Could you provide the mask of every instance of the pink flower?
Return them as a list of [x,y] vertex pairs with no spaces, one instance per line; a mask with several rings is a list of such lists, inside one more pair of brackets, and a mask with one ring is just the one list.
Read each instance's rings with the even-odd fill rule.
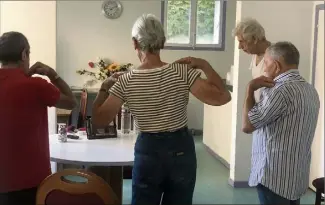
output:
[[90,68],[94,68],[95,66],[96,65],[92,62],[89,62],[88,64]]

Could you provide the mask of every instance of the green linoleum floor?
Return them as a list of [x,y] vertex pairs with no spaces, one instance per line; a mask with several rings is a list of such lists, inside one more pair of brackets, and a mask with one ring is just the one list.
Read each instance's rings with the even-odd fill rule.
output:
[[[202,138],[196,137],[196,146],[198,166],[197,175],[197,180],[194,194],[193,203],[196,204],[259,204],[256,191],[254,188],[234,188],[229,185],[228,186],[229,170],[224,166],[217,160],[207,152],[202,142]],[[123,191],[123,204],[130,204],[131,200],[131,180],[124,180]],[[301,200],[301,204],[314,204],[315,196],[314,192],[308,191],[305,196]]]

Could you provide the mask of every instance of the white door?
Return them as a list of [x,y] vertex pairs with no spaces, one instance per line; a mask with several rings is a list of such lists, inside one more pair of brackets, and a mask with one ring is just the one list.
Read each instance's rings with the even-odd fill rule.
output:
[[317,89],[319,96],[321,105],[319,113],[318,121],[314,139],[312,147],[312,157],[310,177],[310,187],[315,190],[311,183],[315,179],[320,177],[324,177],[324,10],[320,10],[318,18],[318,37],[316,49],[317,49],[316,65],[315,74],[315,88]]

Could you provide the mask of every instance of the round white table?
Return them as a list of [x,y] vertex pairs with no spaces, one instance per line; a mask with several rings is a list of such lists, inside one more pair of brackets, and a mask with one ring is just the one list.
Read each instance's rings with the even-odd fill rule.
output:
[[71,168],[71,166],[78,166],[78,168],[85,168],[103,178],[111,187],[122,204],[123,182],[123,166],[132,166],[134,159],[134,146],[136,139],[136,135],[132,132],[129,134],[123,134],[119,133],[117,138],[102,139],[88,140],[85,135],[79,135],[80,138],[76,140],[70,139],[65,143],[59,142],[57,134],[51,135],[49,139],[50,145],[50,155],[51,161],[56,163],[57,169],[55,170],[59,171],[65,168]]
[[134,146],[136,139],[136,135],[132,133],[128,134],[118,134],[118,138],[88,140],[85,135],[79,135],[80,138],[76,140],[70,139],[65,143],[59,142],[58,135],[50,135],[50,153],[51,161],[59,163],[79,165],[86,166],[132,166],[134,159]]

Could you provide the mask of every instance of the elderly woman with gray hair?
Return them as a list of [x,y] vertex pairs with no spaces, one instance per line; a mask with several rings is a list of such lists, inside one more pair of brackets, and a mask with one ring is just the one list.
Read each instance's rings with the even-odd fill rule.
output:
[[[237,37],[239,44],[238,49],[241,49],[248,54],[252,55],[251,63],[249,68],[252,72],[253,79],[257,78],[264,74],[264,55],[266,50],[271,44],[266,38],[264,29],[258,21],[252,18],[245,18],[237,24],[233,31],[233,36]],[[254,95],[257,102],[260,100],[260,90],[257,90]]]
[[[105,81],[94,103],[93,110],[93,124],[102,125],[111,122],[119,111],[123,103],[127,103],[134,117],[139,133],[135,146],[135,157],[132,178],[132,205],[147,205],[164,204],[191,205],[196,179],[196,156],[193,138],[187,128],[187,106],[190,92],[203,103],[218,106],[228,103],[231,99],[230,93],[226,89],[221,78],[214,70],[206,60],[189,57],[170,64],[162,61],[160,57],[160,50],[164,48],[166,38],[162,24],[155,16],[148,14],[138,18],[133,27],[132,34],[133,45],[141,64],[135,69],[114,79],[110,78]],[[201,79],[199,69],[204,72],[208,79]]]

